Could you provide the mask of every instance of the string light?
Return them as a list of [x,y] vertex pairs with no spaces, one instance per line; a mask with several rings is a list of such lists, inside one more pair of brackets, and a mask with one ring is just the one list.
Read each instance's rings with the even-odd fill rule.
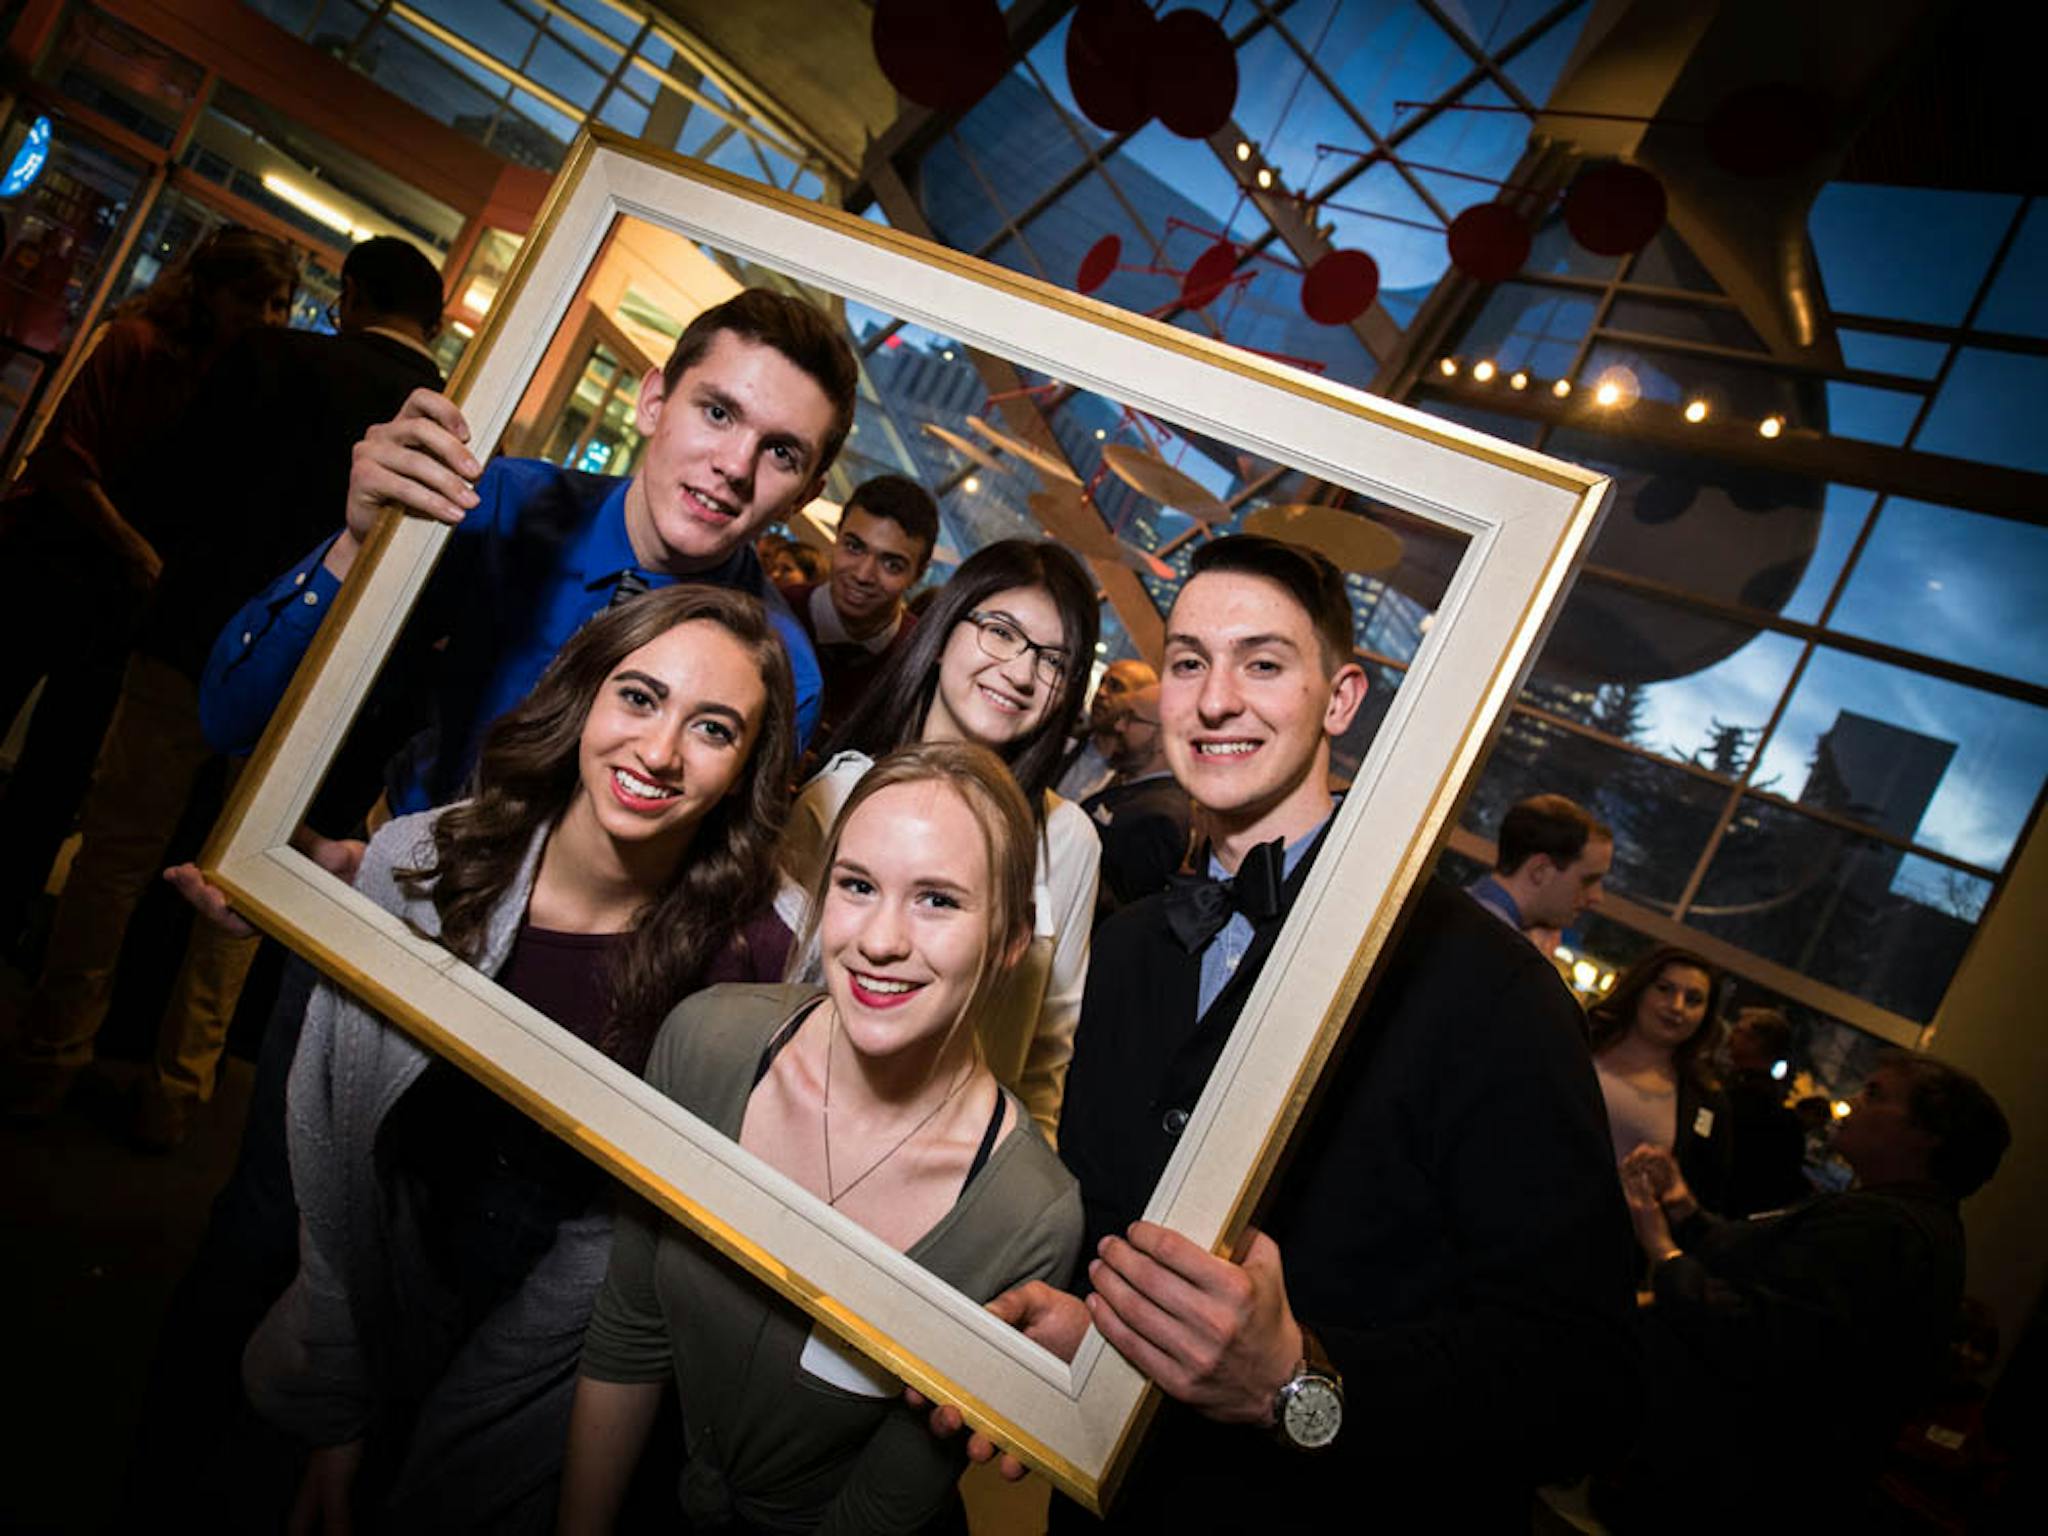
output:
[[1709,414],[1709,406],[1705,400],[1696,398],[1688,403],[1683,412],[1684,419],[1689,423],[1697,424],[1706,420]]
[[1494,378],[1496,371],[1495,364],[1490,360],[1482,360],[1474,366],[1472,375],[1475,381],[1482,383],[1490,382]]
[[1440,359],[1438,366],[1440,372],[1445,378],[1455,377],[1459,370],[1457,360],[1453,357],[1447,356]]
[[1552,392],[1555,397],[1561,399],[1568,397],[1572,391],[1572,386],[1570,380],[1560,377],[1552,386]]
[[1257,185],[1262,189],[1268,189],[1273,185],[1274,179],[1271,168],[1261,167],[1256,174]]
[[1249,161],[1252,153],[1252,146],[1246,141],[1240,140],[1235,147],[1236,158],[1241,162]]
[[1626,367],[1616,366],[1604,371],[1595,387],[1594,400],[1599,407],[1610,409],[1622,409],[1633,405],[1640,397],[1640,384],[1633,372]]
[[1758,425],[1758,434],[1766,439],[1776,439],[1781,433],[1784,427],[1784,418],[1774,414],[1763,419]]
[[963,489],[970,494],[977,492],[980,488],[978,477],[970,476],[963,481]]
[[1094,433],[1096,440],[1101,441],[1106,440],[1107,434],[1105,429],[1097,428]]
[[1611,380],[1599,384],[1596,388],[1594,399],[1595,403],[1603,407],[1613,407],[1619,404],[1622,398],[1622,391],[1619,385]]
[[1524,370],[1516,370],[1509,379],[1510,388],[1516,391],[1521,391],[1527,388],[1529,381],[1529,374]]

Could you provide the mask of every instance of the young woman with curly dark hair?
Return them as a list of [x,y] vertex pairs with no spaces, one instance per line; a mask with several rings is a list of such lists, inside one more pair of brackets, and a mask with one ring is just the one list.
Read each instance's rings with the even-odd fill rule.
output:
[[[244,1376],[259,1412],[310,1447],[293,1528],[342,1529],[350,1519],[407,1529],[544,1529],[551,1518],[578,1348],[611,1243],[611,1188],[595,1165],[337,988],[316,991],[292,1072],[288,1129],[302,1221],[301,1273],[250,1342]],[[529,697],[490,731],[465,802],[386,824],[371,841],[356,881],[360,892],[631,1072],[641,1071],[659,1022],[679,1000],[710,982],[774,980],[786,964],[789,936],[768,909],[793,743],[793,692],[788,661],[758,601],[726,589],[684,585],[647,594],[594,617],[562,650]]]

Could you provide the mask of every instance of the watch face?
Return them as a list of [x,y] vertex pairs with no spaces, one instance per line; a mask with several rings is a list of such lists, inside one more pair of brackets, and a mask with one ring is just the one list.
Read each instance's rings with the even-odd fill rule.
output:
[[1284,1408],[1283,1426],[1289,1441],[1304,1449],[1315,1449],[1329,1444],[1337,1435],[1342,1421],[1342,1397],[1329,1381],[1316,1377],[1306,1377],[1298,1380]]

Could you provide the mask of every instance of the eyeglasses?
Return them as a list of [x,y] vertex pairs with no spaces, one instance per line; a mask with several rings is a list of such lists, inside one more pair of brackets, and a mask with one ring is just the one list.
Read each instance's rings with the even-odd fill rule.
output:
[[1058,686],[1066,677],[1069,659],[1063,649],[1031,641],[1009,615],[975,610],[965,615],[965,620],[976,627],[978,644],[984,654],[998,661],[1008,662],[1027,652],[1032,652],[1035,676],[1049,686]]

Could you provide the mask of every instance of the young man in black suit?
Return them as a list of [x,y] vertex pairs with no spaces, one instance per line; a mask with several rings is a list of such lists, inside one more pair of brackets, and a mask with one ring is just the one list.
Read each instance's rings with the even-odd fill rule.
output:
[[[1035,1284],[1004,1295],[992,1309],[1069,1358],[1090,1322],[1169,1396],[1107,1522],[1116,1529],[1321,1530],[1335,1511],[1392,1529],[1527,1530],[1535,1483],[1576,1473],[1623,1436],[1636,1399],[1630,1234],[1576,1005],[1538,953],[1458,891],[1434,881],[1418,894],[1406,928],[1238,1263],[1139,1218],[1314,857],[1335,805],[1328,786],[1330,744],[1350,723],[1366,687],[1350,649],[1351,611],[1339,573],[1321,558],[1270,540],[1236,537],[1204,545],[1168,619],[1160,712],[1172,769],[1204,816],[1207,867],[1226,889],[1189,882],[1118,912],[1099,929],[1060,1129],[1060,1151],[1082,1186],[1090,1234],[1072,1294]],[[1056,1500],[1055,1531],[1093,1525],[1080,1508]]]

